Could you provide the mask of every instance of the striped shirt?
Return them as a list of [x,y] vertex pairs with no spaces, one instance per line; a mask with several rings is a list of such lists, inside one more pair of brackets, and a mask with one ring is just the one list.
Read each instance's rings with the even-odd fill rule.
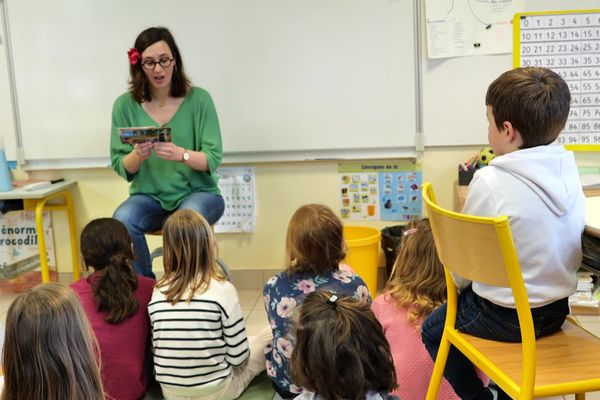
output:
[[159,288],[155,288],[148,309],[152,327],[152,337],[156,378],[161,385],[167,385],[171,391],[175,391],[183,395],[200,392],[207,394],[222,388],[233,367],[243,364],[249,356],[249,351],[244,322],[237,292],[234,286],[226,281],[219,281],[212,279],[206,292],[195,294],[190,303],[183,300],[174,305],[169,303]]

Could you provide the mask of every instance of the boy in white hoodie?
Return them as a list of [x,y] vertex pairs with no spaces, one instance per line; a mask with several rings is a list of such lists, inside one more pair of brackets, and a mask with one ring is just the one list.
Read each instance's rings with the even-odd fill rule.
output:
[[[555,73],[545,68],[518,68],[504,73],[491,84],[486,95],[489,143],[496,155],[489,165],[476,173],[470,185],[463,213],[473,215],[491,217],[508,215],[532,312],[536,338],[558,331],[569,313],[568,296],[575,292],[577,283],[576,272],[582,262],[581,236],[585,223],[584,197],[573,154],[554,142],[565,125],[569,113],[570,93],[567,84]],[[492,340],[517,342],[521,340],[518,319],[510,288],[499,288],[456,278],[460,290],[456,327],[461,331]],[[470,361],[452,347],[444,374],[461,399],[493,399],[491,392],[481,384]],[[445,305],[432,313],[422,326],[422,340],[435,361],[441,338],[446,311]],[[509,398],[501,391],[497,399]]]

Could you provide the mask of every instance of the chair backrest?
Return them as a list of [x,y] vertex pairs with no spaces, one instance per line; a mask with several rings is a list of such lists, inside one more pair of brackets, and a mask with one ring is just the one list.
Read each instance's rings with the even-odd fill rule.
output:
[[511,287],[509,276],[510,270],[518,272],[518,279],[522,280],[519,263],[510,230],[508,217],[504,216],[495,218],[479,217],[462,214],[447,210],[437,205],[431,184],[426,182],[423,186],[423,196],[440,260],[446,269],[466,279],[496,286]]
[[495,286],[511,287],[519,319],[523,344],[532,355],[535,351],[535,339],[530,308],[517,254],[512,237],[508,217],[504,216],[493,218],[472,216],[449,211],[437,205],[431,183],[424,183],[422,189],[422,196],[425,203],[439,258],[446,271],[448,291],[448,309],[457,305],[450,303],[456,300],[455,288],[448,271],[470,280]]

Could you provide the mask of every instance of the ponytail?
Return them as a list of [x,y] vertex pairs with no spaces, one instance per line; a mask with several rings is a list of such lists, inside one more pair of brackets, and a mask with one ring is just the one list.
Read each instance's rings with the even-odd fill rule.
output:
[[106,321],[113,324],[117,324],[135,313],[138,309],[138,303],[135,297],[135,291],[138,285],[138,280],[129,263],[129,259],[124,254],[115,254],[110,257],[109,262],[101,273],[103,275],[93,285],[94,296],[97,306],[98,312],[107,312]]
[[138,309],[139,305],[135,296],[135,292],[138,286],[138,280],[131,266],[133,258],[132,243],[126,228],[122,223],[112,218],[101,218],[91,221],[83,230],[81,236],[81,249],[86,267],[92,267],[96,272],[97,276],[90,280],[94,294],[94,298],[99,312],[107,312],[106,322],[116,324],[135,314]]

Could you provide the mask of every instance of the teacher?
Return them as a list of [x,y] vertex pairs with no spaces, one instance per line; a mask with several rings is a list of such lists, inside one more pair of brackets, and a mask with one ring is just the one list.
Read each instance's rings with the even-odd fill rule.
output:
[[[216,171],[222,159],[222,144],[218,118],[211,96],[206,90],[192,86],[185,74],[181,55],[171,33],[165,27],[151,27],[138,34],[134,47],[128,51],[130,70],[129,90],[115,100],[112,112],[112,129],[110,150],[112,168],[130,183],[129,196],[114,212],[114,218],[124,223],[132,239],[135,253],[134,268],[137,273],[154,278],[149,251],[144,233],[161,229],[164,220],[179,208],[193,209],[203,215],[212,226],[224,212],[224,202],[217,185]],[[147,126],[171,128],[172,142],[141,143],[133,145],[121,143],[118,128]]]

